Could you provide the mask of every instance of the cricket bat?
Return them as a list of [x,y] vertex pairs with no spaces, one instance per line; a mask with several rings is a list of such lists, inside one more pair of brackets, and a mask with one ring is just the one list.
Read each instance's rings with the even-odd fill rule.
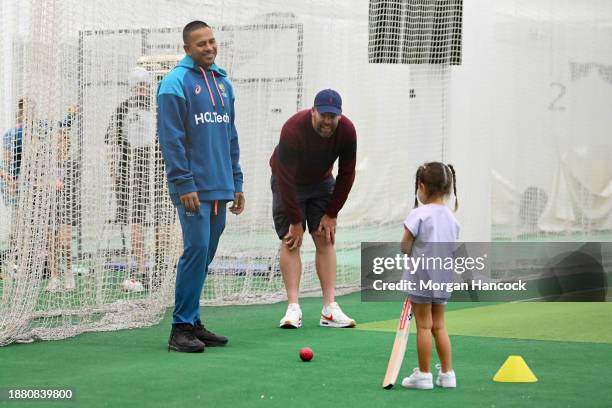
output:
[[383,382],[383,389],[391,389],[396,382],[403,360],[407,344],[412,316],[411,301],[407,298],[404,303],[395,338],[392,350]]

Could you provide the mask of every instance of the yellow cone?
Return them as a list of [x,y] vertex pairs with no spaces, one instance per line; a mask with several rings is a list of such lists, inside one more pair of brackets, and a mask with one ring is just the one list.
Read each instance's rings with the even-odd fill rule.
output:
[[517,383],[538,382],[536,377],[521,356],[509,356],[493,378],[494,381],[499,382],[512,382]]

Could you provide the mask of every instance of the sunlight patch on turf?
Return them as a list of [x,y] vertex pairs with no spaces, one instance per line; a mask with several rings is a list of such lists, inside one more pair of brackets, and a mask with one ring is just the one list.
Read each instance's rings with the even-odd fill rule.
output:
[[[612,303],[605,303],[575,302],[571,303],[553,302],[549,303],[531,302],[511,303],[462,309],[448,312],[446,316],[447,327],[451,335],[458,335],[557,341],[587,342],[612,344]],[[387,320],[359,324],[357,328],[363,330],[396,332],[397,320]],[[411,331],[415,330],[413,321]]]

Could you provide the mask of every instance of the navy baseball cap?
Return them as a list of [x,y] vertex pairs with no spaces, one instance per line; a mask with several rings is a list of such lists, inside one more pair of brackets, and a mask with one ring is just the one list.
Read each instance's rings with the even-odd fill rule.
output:
[[338,92],[331,89],[326,89],[317,93],[315,98],[314,105],[315,109],[320,113],[332,113],[336,115],[342,115],[342,101],[341,97]]

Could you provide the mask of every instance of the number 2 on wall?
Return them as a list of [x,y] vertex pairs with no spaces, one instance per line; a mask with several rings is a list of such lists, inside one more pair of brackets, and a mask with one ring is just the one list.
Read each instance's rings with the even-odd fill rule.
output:
[[553,82],[550,85],[551,87],[555,87],[559,89],[559,91],[558,95],[554,98],[550,104],[548,109],[552,111],[563,111],[565,110],[565,106],[561,106],[558,104],[561,98],[565,95],[566,89],[566,87],[562,84],[557,82]]

